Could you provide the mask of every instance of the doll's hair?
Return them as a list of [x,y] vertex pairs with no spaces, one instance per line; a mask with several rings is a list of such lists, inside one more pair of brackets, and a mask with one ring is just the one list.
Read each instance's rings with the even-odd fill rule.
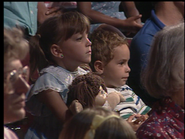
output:
[[90,23],[87,17],[84,15],[76,11],[68,11],[70,12],[65,12],[60,15],[49,18],[42,23],[39,27],[36,35],[30,39],[31,50],[30,51],[30,76],[34,75],[35,70],[39,70],[39,71],[46,67],[50,64],[57,64],[53,60],[52,54],[50,50],[50,48],[53,44],[57,44],[58,45],[67,40],[73,35],[78,33],[82,34],[85,30],[88,34],[90,27]]
[[127,122],[127,121],[123,119],[116,113],[112,111],[102,107],[98,106],[98,107],[91,108],[87,108],[73,116],[70,120],[65,123],[59,137],[59,139],[116,139],[136,139],[135,133],[134,132],[132,128]]
[[92,107],[95,105],[95,98],[98,94],[100,90],[100,86],[102,86],[103,89],[106,93],[107,91],[107,90],[103,79],[99,76],[91,72],[88,73],[83,75],[81,75],[77,76],[73,81],[71,85],[69,85],[68,90],[69,88],[67,103],[68,107],[72,102],[73,100],[77,100],[82,104],[83,108]]
[[142,76],[142,81],[147,90],[150,95],[156,98],[161,98],[167,96],[171,96],[178,91],[184,87],[184,39],[185,41],[184,34],[184,23],[182,23],[177,25],[171,26],[167,26],[165,27],[154,36],[154,39],[150,50],[148,62],[145,70],[143,71]]
[[125,36],[121,31],[113,26],[105,24],[102,24],[93,31],[90,35],[90,39],[92,43],[92,51],[91,60],[90,64],[89,64],[93,72],[95,72],[94,65],[95,61],[99,60],[103,62],[105,65],[109,63],[114,57],[113,53],[113,49],[123,44],[126,44],[128,47],[129,45]]

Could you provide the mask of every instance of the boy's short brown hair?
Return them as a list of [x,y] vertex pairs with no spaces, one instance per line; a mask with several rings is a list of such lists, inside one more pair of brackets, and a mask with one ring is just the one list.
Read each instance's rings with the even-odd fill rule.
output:
[[112,52],[112,51],[114,48],[123,44],[126,44],[128,47],[128,43],[126,39],[126,38],[120,30],[110,25],[104,24],[103,24],[101,25],[93,31],[91,35],[90,34],[90,39],[92,43],[92,53],[90,66],[93,72],[95,72],[94,66],[94,62],[98,60],[99,60],[105,63],[103,64],[108,64],[113,58],[114,56]]

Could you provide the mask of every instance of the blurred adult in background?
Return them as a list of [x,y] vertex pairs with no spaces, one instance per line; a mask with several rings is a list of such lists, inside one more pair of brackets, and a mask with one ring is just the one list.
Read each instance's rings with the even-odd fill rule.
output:
[[117,113],[107,109],[100,106],[96,106],[98,107],[91,108],[87,108],[83,110],[75,115],[68,121],[65,124],[65,125],[60,134],[59,139],[136,139],[136,137],[135,133],[130,125],[123,119]]
[[[9,28],[16,27],[22,30],[24,34],[24,36],[29,42],[30,37],[35,35],[37,31],[37,28],[47,19],[53,16],[55,16],[61,14],[61,12],[60,7],[53,7],[49,9],[46,7],[44,2],[4,2],[4,27]],[[29,52],[26,57],[21,61],[23,65],[23,66],[28,65],[29,65]],[[36,78],[38,76],[37,73],[35,74]]]
[[149,94],[155,98],[160,99],[154,103],[149,117],[138,129],[136,134],[139,139],[157,138],[160,139],[180,139],[184,138],[184,112],[185,114],[184,107],[184,38],[184,23],[172,26],[166,26],[154,36],[154,40],[152,44],[151,43],[151,48],[149,53],[149,57],[147,65],[142,75],[142,80],[145,87]]
[[29,86],[27,82],[29,75],[29,70],[27,66],[23,67],[21,63],[21,59],[25,57],[29,50],[29,47],[27,42],[23,37],[23,33],[18,29],[15,28],[11,29],[4,29],[4,138],[7,139],[13,138],[16,139],[17,137],[14,132],[13,132],[5,125],[20,120],[25,117],[25,112],[24,108],[25,104],[25,93],[29,90]]
[[54,7],[56,8],[49,9],[46,7],[44,2],[4,2],[4,27],[8,28],[17,27],[23,29],[26,38],[30,37],[28,36],[33,36],[36,34],[38,26],[43,23],[43,21],[50,17],[57,15],[60,13],[60,8]]
[[128,84],[134,91],[137,95],[141,97],[144,102],[151,107],[152,105],[157,99],[150,96],[147,91],[146,91],[142,85],[140,80],[141,78],[141,72],[145,67],[146,66],[148,53],[150,49],[150,46],[153,40],[154,35],[159,31],[163,29],[166,26],[175,25],[183,21],[184,21],[184,1],[162,1],[158,2],[153,2],[155,8],[151,11],[151,16],[146,21],[144,25],[140,31],[134,36],[131,42],[130,49],[130,56],[129,65],[131,69],[130,75],[128,79]]
[[[98,26],[102,23],[105,23],[113,26],[119,28],[122,32],[126,32],[125,36],[126,35],[129,33],[134,33],[134,34],[139,31],[142,26],[141,21],[141,16],[138,11],[133,1],[122,2],[118,1],[113,1],[109,2],[77,2],[77,7],[78,11],[79,11],[88,17],[90,17],[89,18],[91,22],[91,28],[90,33]],[[119,11],[119,6],[120,4],[122,8],[123,6],[124,13],[123,11]]]

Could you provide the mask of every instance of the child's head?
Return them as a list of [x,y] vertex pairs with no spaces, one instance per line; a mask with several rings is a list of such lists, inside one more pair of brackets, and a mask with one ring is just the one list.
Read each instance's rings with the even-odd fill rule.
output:
[[157,98],[161,98],[166,96],[170,96],[171,97],[175,95],[179,92],[184,88],[184,23],[183,23],[173,26],[168,26],[164,28],[164,29],[160,31],[154,36],[154,40],[151,46],[149,57],[147,65],[146,70],[144,70],[142,78],[144,86],[145,86],[147,90],[150,95]]
[[104,81],[101,77],[90,72],[89,73],[82,75],[77,76],[73,81],[72,83],[69,87],[68,98],[67,103],[68,107],[72,102],[73,100],[77,100],[82,104],[83,108],[88,108],[93,107],[98,105],[102,106],[105,103],[107,95],[107,90]]
[[120,138],[129,139],[136,139],[135,133],[131,127],[127,122],[127,121],[121,118],[114,112],[110,110],[106,109],[102,107],[98,107],[94,108],[88,108],[75,115],[68,121],[66,123],[64,126],[59,138],[64,139],[116,139],[122,139]]
[[126,38],[119,30],[112,26],[104,24],[105,25],[101,25],[96,29],[94,30],[90,37],[90,38],[92,42],[92,53],[90,67],[93,69],[91,70],[95,72],[98,74],[103,78],[105,82],[107,87],[119,87],[125,84],[129,75],[130,69],[128,65],[128,61],[130,58],[130,54],[128,44]]
[[35,36],[30,40],[31,48],[30,54],[31,58],[31,72],[33,72],[37,67],[40,71],[43,67],[44,68],[50,64],[62,66],[68,70],[72,71],[76,69],[80,64],[89,63],[91,59],[91,43],[88,38],[88,34],[90,26],[90,24],[88,18],[82,14],[78,12],[66,12],[61,15],[53,17],[50,18],[43,22],[43,23],[38,29],[36,36]]

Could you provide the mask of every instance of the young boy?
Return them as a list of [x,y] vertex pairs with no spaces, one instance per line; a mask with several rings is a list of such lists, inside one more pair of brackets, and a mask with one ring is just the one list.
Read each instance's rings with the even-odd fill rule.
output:
[[90,38],[92,42],[92,54],[90,66],[93,72],[95,72],[104,79],[107,89],[108,93],[115,92],[119,92],[123,95],[126,100],[127,101],[121,102],[116,106],[114,110],[119,112],[121,117],[125,119],[127,119],[132,115],[136,114],[147,115],[151,108],[145,105],[143,101],[138,97],[126,83],[129,76],[130,69],[128,65],[128,61],[130,57],[130,53],[128,45],[126,38],[119,30],[114,27],[109,25],[104,24],[99,26],[96,30],[94,30],[90,37]]

